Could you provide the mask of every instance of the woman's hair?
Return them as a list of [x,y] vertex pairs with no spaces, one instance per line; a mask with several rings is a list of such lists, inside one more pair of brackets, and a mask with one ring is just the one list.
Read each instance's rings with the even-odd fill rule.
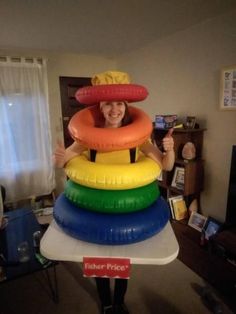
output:
[[125,112],[124,116],[122,120],[122,126],[125,126],[131,123],[132,123],[132,119],[130,114],[127,102],[124,102],[125,106]]

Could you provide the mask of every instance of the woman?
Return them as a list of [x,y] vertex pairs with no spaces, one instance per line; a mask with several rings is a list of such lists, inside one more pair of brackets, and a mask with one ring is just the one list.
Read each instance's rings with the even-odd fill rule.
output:
[[[124,299],[127,288],[128,281],[125,279],[116,279],[115,284],[113,302],[112,301],[110,290],[110,282],[109,278],[96,278],[96,283],[99,296],[101,303],[101,313],[108,314],[112,313],[119,314],[127,314],[129,313],[124,303]],[[132,122],[126,102],[122,101],[114,102],[100,101],[100,109],[104,119],[103,125],[98,126],[100,127],[109,128],[118,128],[126,125]],[[165,153],[163,154],[158,148],[154,146],[148,141],[143,144],[139,149],[147,156],[151,158],[155,161],[165,170],[171,170],[174,164],[175,155],[174,154],[174,142],[172,136],[173,128],[167,134],[163,140],[163,146]],[[54,154],[54,162],[56,167],[62,168],[69,160],[88,149],[77,142],[74,142],[71,146],[65,149],[63,145],[59,144]]]

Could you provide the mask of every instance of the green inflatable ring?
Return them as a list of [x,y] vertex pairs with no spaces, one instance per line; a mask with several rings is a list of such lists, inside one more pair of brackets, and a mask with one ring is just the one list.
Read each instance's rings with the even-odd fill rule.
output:
[[149,206],[159,197],[160,193],[157,183],[157,181],[153,181],[153,182],[147,185],[137,188],[125,190],[103,190],[95,189],[83,186],[72,181],[68,180],[66,184],[65,190],[65,194],[68,199],[76,205],[82,208],[87,209],[92,211],[115,214],[120,213],[125,213],[137,211],[141,210]]

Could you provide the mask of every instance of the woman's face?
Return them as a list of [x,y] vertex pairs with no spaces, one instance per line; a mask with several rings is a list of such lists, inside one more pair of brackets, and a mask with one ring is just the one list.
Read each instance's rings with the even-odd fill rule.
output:
[[101,103],[100,101],[100,106],[101,112],[102,112],[105,119],[105,127],[112,128],[116,128],[120,127],[122,123],[122,119],[124,118],[126,107],[125,108],[125,103],[120,101],[121,102],[110,102],[102,101]]

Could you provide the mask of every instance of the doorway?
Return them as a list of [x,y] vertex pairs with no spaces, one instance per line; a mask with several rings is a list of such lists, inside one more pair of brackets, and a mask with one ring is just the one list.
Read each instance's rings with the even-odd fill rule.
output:
[[68,131],[68,125],[71,118],[75,113],[84,108],[86,106],[82,104],[77,101],[75,97],[75,94],[78,89],[85,86],[90,86],[91,84],[91,78],[89,77],[70,77],[60,76],[59,79],[60,85],[61,103],[62,119],[63,127],[64,143],[66,148],[72,144],[74,140],[71,137]]

